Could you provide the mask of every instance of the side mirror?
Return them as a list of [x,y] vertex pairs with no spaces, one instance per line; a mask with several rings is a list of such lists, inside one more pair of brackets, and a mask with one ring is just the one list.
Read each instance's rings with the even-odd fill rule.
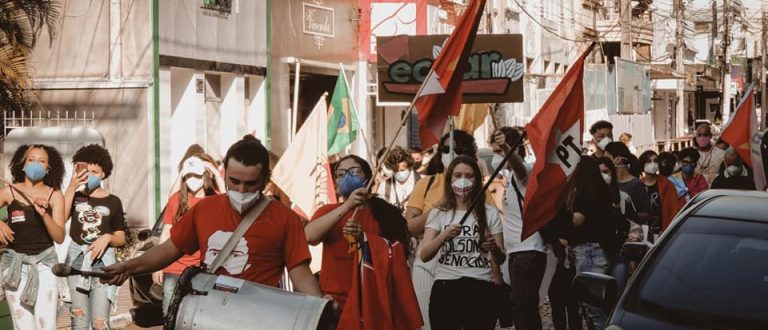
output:
[[576,276],[573,282],[574,295],[581,301],[585,302],[591,305],[601,307],[607,312],[613,309],[617,297],[618,291],[615,279],[611,276],[603,274],[588,272],[579,272]]
[[646,243],[640,242],[628,242],[623,245],[622,250],[622,255],[626,261],[633,261],[640,262],[644,257],[648,251],[649,247]]

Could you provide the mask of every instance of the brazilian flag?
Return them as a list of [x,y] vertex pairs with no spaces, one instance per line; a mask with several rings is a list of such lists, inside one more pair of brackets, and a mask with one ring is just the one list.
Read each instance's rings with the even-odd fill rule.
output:
[[339,74],[332,97],[328,115],[329,119],[328,128],[328,156],[333,155],[338,153],[343,150],[355,140],[359,126],[354,105],[350,97],[343,70],[340,70]]

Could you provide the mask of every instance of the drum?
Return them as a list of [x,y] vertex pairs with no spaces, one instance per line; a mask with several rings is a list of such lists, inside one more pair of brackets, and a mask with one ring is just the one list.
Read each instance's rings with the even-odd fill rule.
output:
[[329,300],[287,291],[226,276],[210,274],[197,267],[189,267],[181,274],[165,318],[164,329],[190,330],[195,329],[310,329],[326,328],[326,322],[334,317]]

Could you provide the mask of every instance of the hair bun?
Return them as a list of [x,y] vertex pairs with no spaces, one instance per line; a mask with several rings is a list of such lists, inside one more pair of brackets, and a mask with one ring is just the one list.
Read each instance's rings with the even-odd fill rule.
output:
[[248,141],[251,140],[259,141],[254,135],[250,134],[247,134],[243,136],[242,140]]

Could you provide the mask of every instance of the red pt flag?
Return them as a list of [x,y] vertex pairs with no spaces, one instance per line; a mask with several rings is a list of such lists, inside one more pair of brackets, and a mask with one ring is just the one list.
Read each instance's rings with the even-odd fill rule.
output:
[[458,116],[462,102],[463,90],[462,86],[464,69],[475,40],[479,23],[486,0],[471,0],[457,27],[449,37],[432,66],[414,103],[415,108],[418,112],[419,126],[419,135],[422,146],[426,148],[438,143],[449,115]]
[[553,219],[559,209],[568,179],[574,172],[581,156],[584,115],[583,71],[585,59],[595,45],[591,44],[572,66],[533,119],[525,128],[536,158],[524,200],[522,240],[536,232]]
[[745,164],[752,169],[755,186],[756,190],[766,190],[766,179],[762,159],[762,154],[761,147],[762,137],[759,132],[755,105],[754,86],[750,86],[733,115],[727,124],[720,137],[733,147]]

